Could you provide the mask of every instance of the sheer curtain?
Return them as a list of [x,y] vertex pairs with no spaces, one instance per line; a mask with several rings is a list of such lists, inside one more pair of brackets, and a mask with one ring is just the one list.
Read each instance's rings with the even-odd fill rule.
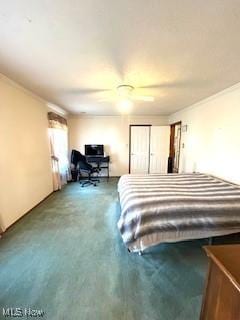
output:
[[66,184],[69,179],[69,172],[68,149],[68,129],[67,124],[67,120],[58,115],[52,112],[48,113],[49,125],[49,132],[51,152],[52,169],[53,177],[53,187],[55,191],[61,189],[64,184]]
[[1,214],[0,216],[0,237],[1,239],[1,234],[3,233],[2,220],[1,222],[2,218],[1,220]]

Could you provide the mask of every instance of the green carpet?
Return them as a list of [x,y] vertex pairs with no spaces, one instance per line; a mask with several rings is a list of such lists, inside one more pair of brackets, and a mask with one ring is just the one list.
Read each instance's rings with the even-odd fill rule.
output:
[[136,254],[129,254],[123,244],[116,225],[119,215],[119,210],[116,185],[118,179],[110,179],[109,183],[102,181],[97,188],[92,186],[82,189],[78,183],[71,183],[60,192],[55,193],[8,230],[0,241],[0,317],[2,317],[2,307],[30,307],[34,309],[43,309],[45,313],[44,319],[59,320],[63,319],[76,320],[106,320],[110,319],[123,320],[194,320],[199,318],[203,287],[207,264],[207,259],[201,247],[205,244],[204,240],[159,245],[141,257]]

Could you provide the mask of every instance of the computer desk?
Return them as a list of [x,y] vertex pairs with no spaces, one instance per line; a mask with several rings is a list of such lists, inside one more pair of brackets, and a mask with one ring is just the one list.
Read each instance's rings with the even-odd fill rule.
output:
[[104,169],[108,170],[107,171],[107,180],[109,180],[109,170],[110,156],[86,156],[87,162],[91,164],[96,166],[99,170]]

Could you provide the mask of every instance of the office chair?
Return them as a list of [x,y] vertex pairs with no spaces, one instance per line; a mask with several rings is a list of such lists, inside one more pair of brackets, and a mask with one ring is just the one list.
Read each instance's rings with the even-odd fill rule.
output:
[[73,149],[71,153],[71,171],[72,181],[76,182],[78,180],[79,172],[79,167],[78,169],[79,165],[78,166],[81,154],[79,151]]
[[100,180],[92,177],[94,173],[99,173],[99,169],[94,167],[90,164],[87,161],[86,157],[80,153],[78,165],[79,167],[79,171],[81,175],[82,172],[88,174],[88,176],[87,180],[81,181],[83,182],[80,181],[81,186],[83,187],[88,184],[96,186],[96,182],[100,182]]

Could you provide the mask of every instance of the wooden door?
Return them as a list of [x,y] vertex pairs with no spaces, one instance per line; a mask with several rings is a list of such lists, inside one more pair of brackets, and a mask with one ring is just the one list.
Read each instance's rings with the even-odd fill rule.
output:
[[168,126],[152,126],[151,128],[150,149],[150,173],[163,173],[163,174],[167,173],[168,161],[169,152],[170,134],[170,127]]
[[150,133],[150,126],[130,126],[130,173],[141,174],[147,174],[149,171],[149,155]]
[[178,122],[171,125],[170,144],[170,151],[169,156],[171,161],[171,165],[169,169],[169,173],[173,173],[171,172],[178,173],[179,171],[179,161],[180,157],[181,133],[181,122]]
[[181,132],[181,124],[179,123],[175,125],[175,129],[174,144],[174,157],[173,168],[173,172],[178,173],[179,169],[180,150],[180,146]]

